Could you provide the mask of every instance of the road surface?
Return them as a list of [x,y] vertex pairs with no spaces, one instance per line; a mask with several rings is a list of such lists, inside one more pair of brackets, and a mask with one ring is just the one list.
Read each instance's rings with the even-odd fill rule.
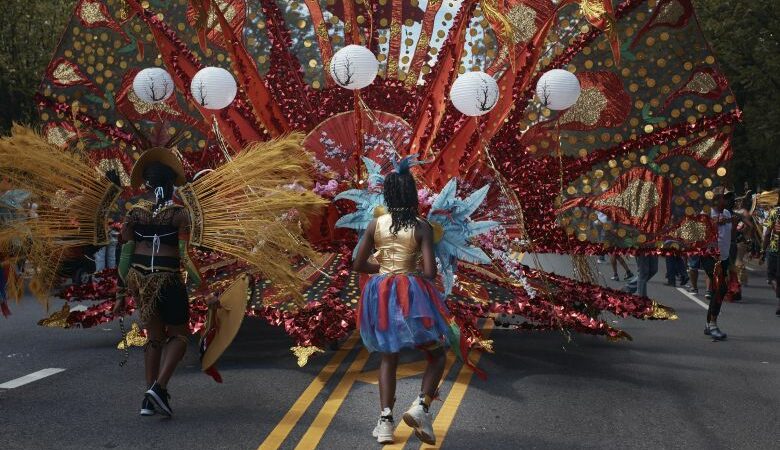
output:
[[[484,354],[478,363],[490,376],[483,382],[456,361],[448,366],[440,400],[433,404],[440,447],[448,449],[703,448],[780,449],[780,317],[775,317],[775,302],[761,272],[755,271],[740,303],[725,303],[719,325],[730,336],[727,342],[713,342],[703,335],[705,311],[702,295],[696,300],[676,289],[664,286],[662,261],[660,273],[650,282],[649,295],[676,309],[680,320],[669,322],[610,319],[633,336],[632,342],[609,342],[603,338],[575,335],[570,342],[561,332],[525,333],[504,329],[485,329],[495,341],[496,354]],[[135,348],[127,365],[119,368],[121,353],[114,349],[120,336],[117,322],[86,330],[47,329],[34,325],[45,313],[33,299],[12,307],[14,315],[0,322],[0,441],[4,449],[158,448],[163,449],[310,449],[379,449],[371,434],[378,413],[377,358],[366,353],[355,335],[339,349],[316,357],[301,369],[289,350],[292,342],[283,332],[257,320],[248,320],[219,366],[225,380],[220,386],[200,372],[194,341],[170,386],[174,419],[138,417],[143,390],[142,350]],[[402,359],[396,413],[398,417],[418,392],[423,357],[411,352]],[[548,256],[541,258],[545,269],[565,274],[571,273],[566,257]],[[403,426],[396,431],[396,448],[422,448],[414,436]]]

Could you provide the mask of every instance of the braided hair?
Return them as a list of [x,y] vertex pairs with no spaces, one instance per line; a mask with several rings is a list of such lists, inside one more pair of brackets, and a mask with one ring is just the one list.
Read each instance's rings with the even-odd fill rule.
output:
[[400,173],[394,171],[387,175],[384,182],[384,196],[385,202],[392,217],[392,222],[390,230],[394,235],[403,229],[415,227],[417,223],[418,213],[418,197],[416,183],[411,173],[407,170]]
[[175,171],[167,165],[160,162],[152,162],[143,170],[143,177],[148,188],[154,192],[161,188],[163,195],[157,197],[157,207],[161,206],[166,202],[172,199],[174,190],[174,184],[176,177]]

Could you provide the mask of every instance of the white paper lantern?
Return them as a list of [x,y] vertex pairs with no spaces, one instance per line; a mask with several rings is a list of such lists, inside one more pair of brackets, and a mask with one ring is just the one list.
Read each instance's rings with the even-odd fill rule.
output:
[[454,106],[462,113],[468,116],[480,116],[486,114],[492,110],[498,102],[499,94],[498,85],[493,77],[483,72],[467,72],[457,78],[453,84],[450,93],[450,98]]
[[144,69],[137,73],[133,80],[133,90],[138,98],[145,103],[158,103],[167,100],[174,92],[175,86],[169,73],[165,69],[155,67]]
[[191,86],[191,92],[196,102],[203,107],[210,110],[219,110],[228,106],[234,99],[237,93],[237,85],[235,80],[231,73],[222,68],[216,67],[207,67],[198,71],[192,79]]
[[347,89],[354,90],[361,89],[371,84],[374,80],[378,71],[378,62],[374,54],[365,47],[357,45],[348,45],[335,53],[330,61],[329,72],[334,81],[340,86]]
[[537,83],[536,94],[543,106],[553,110],[563,110],[567,109],[576,103],[579,97],[581,90],[580,84],[576,76],[572,73],[568,71],[560,69],[553,69],[543,74]]

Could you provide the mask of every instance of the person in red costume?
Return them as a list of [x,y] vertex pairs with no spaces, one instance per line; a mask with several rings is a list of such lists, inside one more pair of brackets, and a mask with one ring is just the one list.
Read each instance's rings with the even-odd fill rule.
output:
[[707,314],[707,322],[703,333],[717,341],[725,340],[728,336],[720,330],[717,323],[723,300],[728,290],[727,277],[729,267],[733,221],[731,213],[726,207],[726,196],[727,192],[723,187],[718,187],[713,191],[715,195],[714,202],[710,214],[712,221],[718,232],[718,257],[702,257],[701,263],[709,279],[712,292],[707,295],[709,302]]

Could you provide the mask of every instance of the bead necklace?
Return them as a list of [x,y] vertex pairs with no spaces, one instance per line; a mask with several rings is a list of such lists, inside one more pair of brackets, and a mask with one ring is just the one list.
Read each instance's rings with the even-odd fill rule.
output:
[[168,207],[172,206],[174,204],[173,200],[169,200],[164,203],[159,205],[156,205],[152,212],[152,216],[155,217],[162,211]]

